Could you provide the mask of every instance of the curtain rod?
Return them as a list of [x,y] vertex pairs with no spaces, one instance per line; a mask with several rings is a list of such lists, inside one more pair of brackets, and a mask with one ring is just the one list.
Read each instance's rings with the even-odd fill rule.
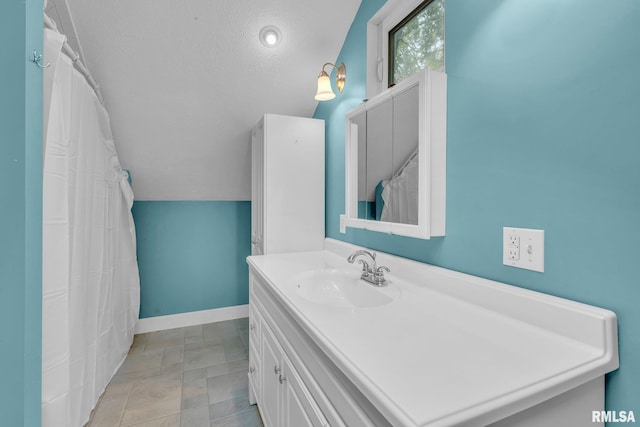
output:
[[[82,62],[78,53],[75,52],[67,42],[66,39],[63,45],[63,50],[71,59],[73,63],[78,70],[85,78],[87,82],[91,87],[94,91],[100,103],[104,105],[104,101],[100,91],[99,85],[97,83],[90,74],[88,70]],[[44,14],[44,23],[45,27],[51,30],[59,32],[55,23],[50,17]]]

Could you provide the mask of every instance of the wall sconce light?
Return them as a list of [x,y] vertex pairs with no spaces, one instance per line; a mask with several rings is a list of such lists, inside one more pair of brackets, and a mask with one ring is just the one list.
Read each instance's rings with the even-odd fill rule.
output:
[[343,62],[338,66],[331,63],[325,63],[318,77],[318,87],[315,99],[320,101],[331,100],[336,96],[331,87],[329,76],[323,69],[328,65],[330,65],[337,69],[336,76],[336,85],[340,93],[343,90],[346,78],[346,68]]

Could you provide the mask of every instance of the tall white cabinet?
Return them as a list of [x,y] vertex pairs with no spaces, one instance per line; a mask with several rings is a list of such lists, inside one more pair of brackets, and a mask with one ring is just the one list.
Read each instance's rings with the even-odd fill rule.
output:
[[325,136],[323,120],[271,114],[265,114],[252,131],[252,255],[302,251],[322,249],[325,235],[325,174]]

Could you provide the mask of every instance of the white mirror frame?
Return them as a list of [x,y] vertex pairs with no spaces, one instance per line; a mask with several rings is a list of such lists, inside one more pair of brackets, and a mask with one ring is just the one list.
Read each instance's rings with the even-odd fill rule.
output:
[[[424,239],[445,235],[446,173],[446,74],[425,69],[406,79],[361,105],[346,113],[345,204],[346,213],[340,216],[340,232],[345,233],[347,227],[357,228]],[[405,224],[363,219],[357,218],[358,170],[358,126],[350,122],[351,118],[380,104],[416,85],[419,85],[419,142],[418,163],[419,167],[418,224]]]

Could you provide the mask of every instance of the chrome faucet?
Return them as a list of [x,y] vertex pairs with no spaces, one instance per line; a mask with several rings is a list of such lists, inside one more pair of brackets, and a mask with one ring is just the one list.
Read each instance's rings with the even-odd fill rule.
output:
[[358,250],[351,254],[346,260],[350,263],[354,263],[357,257],[365,255],[370,257],[372,262],[371,267],[368,262],[362,259],[358,259],[358,263],[362,264],[362,270],[361,279],[373,285],[382,287],[388,284],[384,275],[384,271],[390,272],[389,268],[385,266],[377,266],[376,261],[376,253],[365,250]]

